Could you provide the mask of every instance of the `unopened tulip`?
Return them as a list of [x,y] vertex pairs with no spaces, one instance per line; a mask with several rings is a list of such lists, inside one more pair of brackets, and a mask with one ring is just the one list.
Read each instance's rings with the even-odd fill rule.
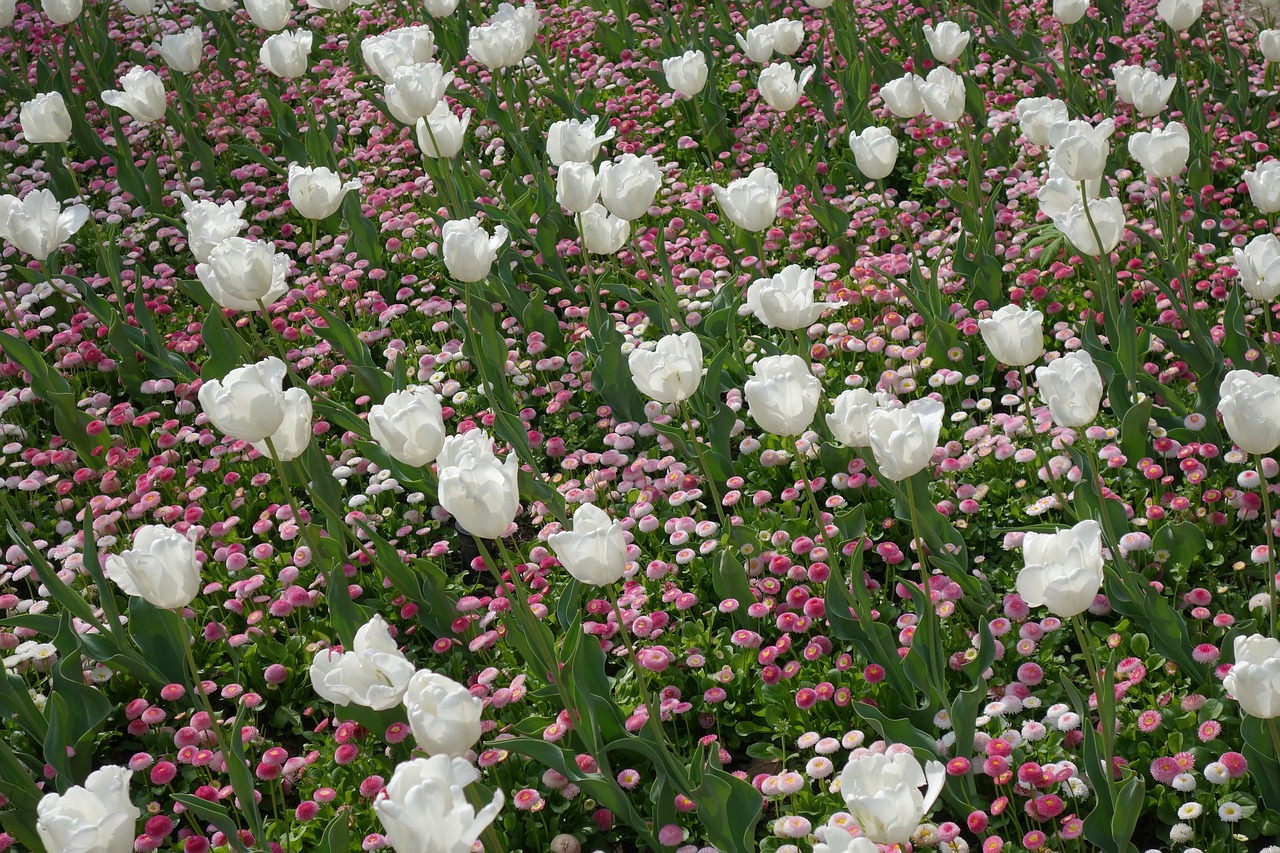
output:
[[35,828],[41,842],[48,853],[79,853],[83,851],[97,853],[130,853],[134,848],[135,828],[142,811],[132,802],[129,789],[132,771],[120,766],[105,765],[90,773],[82,786],[69,786],[64,794],[47,793],[37,802]]
[[53,23],[59,25],[67,25],[78,19],[83,9],[83,0],[41,0],[42,9]]
[[469,38],[469,55],[479,64],[490,70],[497,70],[517,64],[522,60],[526,52],[524,30],[520,24],[511,20],[488,23],[484,26],[471,28]]
[[1119,66],[1115,71],[1115,85],[1117,96],[1121,101],[1131,104],[1141,116],[1150,117],[1157,115],[1164,110],[1177,83],[1177,77],[1164,77],[1150,69],[1135,65]]
[[277,33],[269,37],[263,42],[259,57],[260,62],[269,72],[283,79],[292,79],[305,75],[309,68],[309,58],[312,46],[313,34],[307,30],[291,30]]
[[191,74],[201,67],[203,59],[203,31],[201,27],[195,26],[178,33],[165,35],[158,46],[158,52],[172,70],[187,74]]
[[862,132],[850,132],[849,143],[858,169],[868,180],[880,180],[890,175],[895,167],[900,146],[889,127],[866,127]]
[[272,244],[240,237],[230,237],[210,252],[208,262],[198,264],[196,270],[197,276],[211,297],[223,308],[246,311],[259,310],[276,302],[288,289],[286,278],[291,266],[288,256],[276,252]]
[[1057,358],[1036,369],[1036,379],[1042,398],[1048,407],[1055,424],[1061,427],[1080,427],[1088,425],[1096,416],[1104,391],[1102,378],[1090,355],[1083,351],[1074,351],[1062,357]]
[[281,425],[272,435],[258,442],[253,442],[253,447],[264,456],[284,462],[292,461],[302,455],[309,445],[313,434],[313,408],[310,394],[302,388],[294,387],[285,390],[283,395],[284,415]]
[[452,15],[457,8],[459,0],[424,0],[424,6],[427,12],[433,17],[439,19]]
[[763,63],[769,60],[774,51],[775,30],[770,23],[754,26],[744,34],[740,33],[736,35],[737,42],[749,60],[754,62]]
[[183,218],[188,230],[188,248],[199,263],[208,263],[213,250],[248,227],[248,223],[242,218],[247,202],[243,200],[225,202],[220,204],[210,200],[195,201],[184,194],[178,194],[184,206]]
[[455,78],[455,72],[446,72],[438,62],[429,62],[396,67],[391,74],[391,81],[384,86],[384,98],[389,112],[398,120],[409,125],[416,125],[417,120],[427,117],[434,111]]
[[487,539],[496,539],[503,536],[519,511],[518,464],[517,456],[513,451],[500,461],[492,450],[492,439],[484,430],[476,429],[467,433],[447,437],[438,458],[439,481],[438,488],[439,503],[468,534]]
[[130,13],[139,16],[143,16],[153,14],[155,9],[155,0],[123,0],[123,4]]
[[450,274],[460,282],[479,282],[488,275],[500,249],[508,240],[508,231],[504,225],[496,225],[492,237],[485,231],[477,216],[466,219],[446,222],[442,229],[442,253],[444,262]]
[[969,43],[971,36],[969,32],[962,30],[958,24],[952,21],[944,21],[936,27],[925,24],[922,29],[935,59],[940,63],[949,64],[959,57]]
[[309,672],[313,689],[320,698],[339,706],[354,704],[378,711],[388,710],[401,703],[415,671],[413,665],[400,650],[391,635],[382,616],[376,615],[356,632],[352,649],[339,653],[331,649],[323,649],[315,655]]
[[761,72],[758,82],[758,87],[764,101],[771,107],[783,112],[788,111],[796,106],[807,82],[812,78],[814,71],[812,67],[804,69],[797,80],[794,67],[787,63],[775,63],[768,66]]
[[465,787],[480,780],[480,772],[464,758],[440,754],[425,758],[415,758],[398,765],[384,791],[373,803],[373,808],[384,828],[386,841],[398,853],[465,853],[472,850],[483,832],[493,821],[505,802],[503,791],[497,788],[490,803],[477,812],[465,793]]
[[871,444],[869,420],[872,413],[880,407],[879,399],[875,394],[864,388],[844,390],[834,401],[832,413],[827,415],[825,419],[828,426],[836,440],[848,447],[869,447]]
[[445,101],[441,100],[430,115],[417,121],[416,128],[416,135],[419,147],[425,157],[449,159],[455,157],[462,150],[472,112],[469,108],[459,118]]
[[1260,634],[1238,635],[1234,640],[1234,663],[1223,681],[1223,687],[1238,704],[1244,713],[1260,719],[1272,719],[1280,717],[1280,640]]
[[1269,62],[1276,62],[1280,61],[1280,29],[1273,28],[1259,31],[1258,42],[1259,48],[1264,58]]
[[1049,611],[1060,618],[1070,618],[1083,612],[1092,605],[1104,579],[1101,528],[1097,520],[1087,519],[1066,530],[1052,534],[1026,532],[1023,542],[1024,567],[1019,573],[1016,584],[1018,593],[1029,607],[1046,606]]
[[13,22],[16,12],[16,0],[0,0],[0,28],[9,27]]
[[771,30],[774,52],[783,56],[790,56],[796,53],[803,43],[805,30],[802,21],[783,18],[775,21],[768,25]]
[[38,95],[21,105],[19,118],[24,136],[28,142],[35,144],[41,143],[58,144],[64,143],[70,138],[72,127],[72,120],[61,93],[55,91]]
[[165,117],[166,103],[166,93],[161,78],[153,71],[135,65],[120,81],[123,89],[104,91],[101,95],[103,102],[127,112],[140,124],[146,124],[161,120]]
[[693,331],[680,334],[667,335],[659,339],[652,350],[639,347],[631,351],[628,357],[628,366],[636,387],[644,396],[663,404],[677,403],[690,398],[697,390],[703,374],[703,354],[699,338]]
[[295,5],[289,0],[243,0],[245,9],[250,18],[256,26],[269,32],[277,32],[285,27]]
[[418,670],[409,681],[403,700],[411,730],[419,748],[431,755],[463,756],[481,738],[483,702],[475,696],[463,685],[442,674],[427,670]]
[[550,534],[547,541],[567,572],[581,583],[593,586],[605,586],[621,579],[627,567],[627,548],[620,522],[610,518],[607,513],[590,503],[584,503],[574,512],[572,530]]
[[1086,15],[1091,5],[1090,0],[1053,0],[1053,16],[1064,25],[1071,25],[1076,23]]
[[434,391],[425,387],[413,387],[387,395],[383,402],[370,407],[368,421],[372,439],[395,460],[412,467],[423,467],[435,460],[443,446],[446,434],[441,405]]
[[21,200],[12,195],[0,195],[0,236],[19,250],[42,262],[67,241],[87,222],[90,214],[89,208],[81,203],[63,209],[54,194],[46,189],[30,190]]
[[895,116],[901,118],[914,118],[924,111],[925,105],[920,92],[920,87],[926,82],[916,74],[910,73],[893,80],[881,87],[880,95],[887,109]]
[[1043,148],[1049,146],[1055,135],[1054,128],[1059,125],[1064,125],[1070,120],[1066,103],[1058,99],[1043,97],[1025,98],[1017,102],[1015,109],[1021,131],[1028,141]]
[[756,318],[769,327],[787,330],[794,330],[808,327],[818,320],[828,307],[825,303],[815,303],[814,285],[816,278],[816,271],[791,264],[772,278],[757,279],[748,289],[746,295],[746,304]]
[[923,398],[912,401],[902,408],[878,408],[868,416],[868,430],[872,451],[882,476],[894,481],[906,480],[929,465],[937,445],[945,412],[944,404],[931,398]]
[[582,213],[594,206],[599,196],[599,182],[592,164],[588,162],[569,162],[560,167],[557,174],[557,202],[564,208],[574,213]]
[[966,92],[964,78],[944,65],[933,69],[926,78],[918,87],[920,96],[924,105],[924,111],[934,120],[946,122],[958,122],[964,114],[966,102]]
[[1178,32],[1185,31],[1201,17],[1204,5],[1204,0],[1159,0],[1156,9],[1157,17],[1163,21],[1172,29]]
[[1006,365],[1020,367],[1032,364],[1044,351],[1043,314],[1035,309],[1024,310],[1014,305],[1006,305],[993,313],[992,317],[979,320],[978,325],[981,336],[996,360]]
[[745,383],[744,392],[752,419],[765,431],[779,436],[790,436],[802,434],[812,423],[820,400],[821,384],[802,357],[788,354],[760,358],[754,364],[754,377]]
[[1125,218],[1122,204],[1118,198],[1110,197],[1103,199],[1089,199],[1087,212],[1083,204],[1075,204],[1066,212],[1053,218],[1054,224],[1080,252],[1095,257],[1113,251],[1118,245],[1125,230]]
[[[865,838],[877,844],[906,844],[941,793],[946,775],[944,766],[938,761],[930,761],[923,767],[909,750],[891,755],[869,752],[850,758],[840,777],[840,793],[850,814]],[[922,786],[927,786],[927,792],[919,791]]]
[[1130,152],[1143,168],[1149,178],[1160,180],[1171,178],[1180,174],[1186,166],[1190,152],[1190,140],[1185,126],[1177,122],[1171,122],[1160,129],[1135,133],[1129,138],[1128,147]]
[[747,176],[731,181],[726,188],[712,183],[712,188],[723,214],[737,226],[749,232],[760,232],[770,227],[774,222],[782,190],[777,174],[770,167],[758,166]]
[[431,29],[425,26],[412,26],[399,28],[363,39],[361,43],[361,53],[366,66],[385,83],[393,82],[395,69],[407,66],[430,63],[435,52],[434,36]]
[[689,50],[677,57],[671,57],[663,60],[663,68],[668,86],[674,91],[686,97],[692,98],[702,91],[706,84],[709,71],[705,56],[702,51]]
[[569,162],[593,163],[598,156],[601,145],[615,136],[616,128],[611,126],[602,134],[596,135],[597,118],[593,116],[585,120],[563,120],[553,123],[547,133],[547,153],[552,165],[559,166]]
[[1095,126],[1084,120],[1075,120],[1053,127],[1050,132],[1053,148],[1051,154],[1052,162],[1061,168],[1064,174],[1073,181],[1098,180],[1104,174],[1110,150],[1110,138],[1114,131],[1114,120],[1106,119]]
[[652,205],[663,180],[663,173],[651,155],[638,156],[628,153],[615,162],[602,163],[598,171],[602,203],[614,216],[630,221],[645,215]]
[[1280,445],[1280,378],[1269,374],[1256,375],[1249,370],[1232,370],[1226,374],[1220,386],[1220,398],[1218,407],[1228,434],[1234,443],[1247,453],[1270,454]]
[[1247,186],[1252,203],[1261,213],[1268,214],[1280,211],[1280,160],[1270,160],[1257,165],[1253,170],[1243,172],[1243,178]]
[[216,429],[233,438],[249,442],[258,442],[275,433],[283,423],[285,412],[283,386],[286,370],[284,363],[275,357],[269,357],[260,362],[232,370],[221,380],[209,380],[202,383],[198,393],[199,401],[206,416]]
[[315,220],[325,219],[337,212],[347,192],[359,189],[362,184],[357,180],[343,182],[339,175],[326,167],[303,167],[295,162],[289,166],[287,183],[289,199],[294,209],[305,218]]
[[117,555],[108,556],[104,562],[104,574],[128,595],[141,597],[156,608],[171,609],[186,607],[200,591],[200,565],[197,560],[194,546],[188,537],[170,528],[158,525],[143,525],[135,530],[132,539],[132,548]]
[[584,249],[591,254],[604,255],[615,255],[626,243],[630,235],[630,224],[627,220],[610,214],[603,205],[597,203],[579,214]]
[[1241,285],[1252,298],[1265,303],[1275,301],[1280,295],[1280,240],[1273,234],[1265,234],[1253,238],[1243,249],[1234,249],[1234,257]]

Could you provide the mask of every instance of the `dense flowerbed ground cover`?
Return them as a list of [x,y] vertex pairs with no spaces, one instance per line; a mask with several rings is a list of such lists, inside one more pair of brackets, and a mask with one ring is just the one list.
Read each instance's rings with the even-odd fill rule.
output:
[[1272,545],[1280,422],[1273,301],[1280,292],[1280,169],[1267,158],[1277,118],[1279,39],[1269,4],[859,2],[541,5],[255,0],[173,4],[0,0],[3,287],[3,562],[0,566],[0,850],[168,850],[629,851],[1064,850],[1263,850],[1280,831],[1280,663]]

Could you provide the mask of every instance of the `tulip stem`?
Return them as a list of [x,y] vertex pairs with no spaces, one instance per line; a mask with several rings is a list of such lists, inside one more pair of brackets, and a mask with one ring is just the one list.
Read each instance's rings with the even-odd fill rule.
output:
[[[1114,800],[1114,775],[1112,759],[1115,733],[1114,726],[1114,713],[1104,713],[1104,702],[1113,702],[1115,698],[1108,696],[1104,699],[1104,684],[1095,651],[1086,631],[1083,618],[1079,613],[1071,619],[1092,682],[1099,711],[1100,735],[1104,778]],[[1081,726],[1093,726],[1086,699],[1085,707],[1081,709]]]
[[1264,516],[1264,525],[1267,543],[1267,561],[1266,566],[1269,601],[1270,632],[1272,637],[1276,637],[1276,625],[1277,621],[1276,606],[1276,583],[1275,550],[1273,526],[1273,517],[1270,502],[1268,484],[1263,471],[1263,457],[1259,455],[1256,462],[1256,467],[1258,475]]
[[599,295],[594,278],[594,270],[586,242],[581,212],[575,212],[574,217],[579,231],[582,248],[582,268],[586,275],[588,296],[590,305],[594,313],[599,307]]
[[722,534],[729,532],[730,528],[723,510],[723,505],[716,478],[713,473],[703,451],[702,445],[698,438],[694,423],[693,411],[687,399],[678,404],[689,435],[689,441],[693,446],[695,455],[711,493],[713,505],[720,522]]
[[613,596],[613,604],[614,612],[618,622],[618,634],[627,653],[629,662],[635,673],[639,690],[646,709],[646,722],[651,729],[660,748],[663,752],[667,751],[660,718],[660,705],[655,704],[648,687],[647,676],[639,662],[633,646],[628,637],[627,630],[622,614],[618,596]]
[[1022,390],[1023,403],[1028,429],[1031,435],[1040,463],[1044,465],[1052,490],[1061,510],[1074,520],[1075,516],[1068,503],[1065,493],[1053,471],[1041,437],[1036,427],[1036,423],[1031,406],[1031,390],[1030,383],[1024,374]]
[[827,541],[826,524],[821,510],[817,503],[807,470],[803,452],[796,450],[797,463],[804,482],[804,489],[807,496],[807,501],[813,513],[814,519],[824,543],[830,553],[832,543]]

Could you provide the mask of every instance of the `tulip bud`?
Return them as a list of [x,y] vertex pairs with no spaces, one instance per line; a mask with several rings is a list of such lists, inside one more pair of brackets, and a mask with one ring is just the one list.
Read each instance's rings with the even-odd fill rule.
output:
[[1071,25],[1076,23],[1086,15],[1090,7],[1090,0],[1053,0],[1053,16],[1064,25]]
[[484,430],[476,429],[467,433],[446,438],[438,459],[439,480],[438,487],[439,503],[467,533],[480,538],[495,539],[502,537],[513,522],[519,509],[518,475],[518,459],[513,451],[500,462],[492,450],[492,439]]
[[1176,32],[1185,31],[1201,17],[1204,5],[1204,0],[1159,0],[1156,9],[1157,16]]
[[690,398],[696,391],[703,375],[703,354],[699,338],[692,332],[662,336],[651,351],[637,346],[628,356],[628,366],[636,387],[644,396],[663,404],[677,403]]
[[944,65],[933,69],[922,84],[918,86],[925,112],[934,120],[946,122],[958,122],[964,114],[966,103],[966,94],[964,78]]
[[1280,240],[1273,234],[1266,234],[1255,237],[1242,249],[1234,249],[1234,257],[1241,285],[1252,298],[1265,303],[1275,301],[1280,294]]
[[1223,681],[1223,688],[1237,702],[1244,713],[1260,719],[1273,719],[1280,716],[1280,640],[1260,634],[1239,635],[1234,638],[1234,663]]
[[285,413],[285,404],[282,386],[287,368],[278,358],[270,357],[257,363],[232,370],[221,380],[209,380],[202,383],[198,393],[199,400],[206,416],[216,429],[233,438],[251,442],[258,442],[275,433],[283,424]]
[[997,361],[1010,366],[1023,367],[1035,361],[1044,351],[1043,314],[1036,309],[1024,310],[1014,305],[1006,305],[998,310],[990,317],[978,321],[980,334]]
[[692,98],[702,91],[706,84],[709,71],[705,56],[702,51],[689,50],[680,56],[663,59],[663,68],[668,86],[674,91],[686,97]]
[[489,273],[499,249],[508,241],[508,231],[504,225],[496,225],[492,237],[485,231],[476,216],[466,219],[446,222],[442,229],[442,256],[447,269],[454,278],[462,282],[475,282],[484,279]]
[[415,670],[413,666],[399,649],[391,636],[385,620],[376,614],[356,632],[351,650],[340,653],[325,648],[317,653],[310,668],[310,677],[314,691],[320,698],[339,706],[354,704],[378,711],[388,710],[401,703]]
[[1042,398],[1048,407],[1053,420],[1058,426],[1072,428],[1086,426],[1096,418],[1104,390],[1102,378],[1090,355],[1083,351],[1074,351],[1062,357],[1057,358],[1036,369],[1036,379]]
[[902,408],[877,408],[868,417],[868,431],[873,454],[882,476],[893,481],[906,480],[929,465],[937,445],[945,411],[943,404],[931,398],[922,398],[911,402]]
[[943,21],[936,28],[926,24],[922,29],[935,59],[941,64],[949,64],[959,57],[969,42],[972,35],[961,29],[959,25],[952,21]]
[[269,438],[253,443],[254,448],[264,456],[284,462],[292,461],[302,455],[309,445],[313,431],[312,423],[313,409],[309,393],[301,388],[293,387],[284,391],[283,399],[284,415],[281,425]]
[[552,165],[560,166],[568,162],[592,163],[598,155],[601,145],[614,137],[617,128],[611,127],[603,134],[597,137],[595,130],[599,117],[591,117],[583,121],[575,120],[563,120],[553,123],[547,133],[547,153]]
[[427,117],[434,111],[455,78],[454,71],[445,72],[439,63],[430,62],[397,67],[391,74],[392,81],[384,86],[384,96],[388,110],[395,118],[405,124],[416,125],[418,119]]
[[744,384],[744,391],[751,417],[764,431],[781,436],[790,436],[802,434],[813,421],[820,398],[821,384],[801,357],[794,355],[779,355],[759,358],[754,365],[755,376]]
[[339,175],[326,167],[303,167],[294,162],[289,168],[287,185],[290,201],[296,211],[305,218],[315,220],[325,219],[337,212],[346,193],[361,188],[358,180],[343,182]]
[[[879,844],[908,844],[912,835],[941,793],[946,777],[945,767],[939,761],[930,761],[923,767],[908,749],[891,755],[866,751],[852,755],[839,779],[841,795],[851,816],[867,841]],[[923,795],[918,789],[925,784],[928,790]]]
[[196,4],[207,11],[216,13],[228,11],[235,6],[235,0],[196,0]]
[[291,30],[277,33],[267,38],[263,43],[259,57],[261,63],[269,72],[283,79],[297,78],[307,73],[308,69],[313,36],[311,32],[306,30]]
[[0,195],[0,236],[19,250],[42,262],[67,241],[87,222],[90,214],[89,208],[81,204],[73,205],[63,210],[53,193],[47,189],[31,190],[22,200],[12,195]]
[[241,218],[247,203],[243,200],[219,204],[210,200],[195,201],[184,194],[178,194],[184,206],[183,218],[188,230],[188,247],[199,263],[208,263],[213,250],[248,227],[248,223]]
[[574,213],[582,213],[594,206],[599,196],[599,183],[591,162],[568,162],[560,167],[557,174],[557,202],[564,208]]
[[403,464],[416,468],[428,465],[435,460],[443,446],[446,434],[441,405],[432,389],[421,387],[412,387],[403,391],[393,392],[381,403],[371,407],[368,416],[371,438],[389,455]]
[[1220,398],[1218,407],[1228,434],[1234,443],[1247,453],[1263,455],[1272,453],[1280,444],[1280,378],[1269,374],[1257,375],[1247,370],[1234,370],[1227,373],[1220,386]]
[[805,30],[802,22],[783,18],[766,25],[771,29],[772,45],[773,51],[783,56],[791,56],[799,49],[803,42]]
[[1054,224],[1080,252],[1095,257],[1113,251],[1119,243],[1125,230],[1125,218],[1122,204],[1118,198],[1110,197],[1103,199],[1089,199],[1087,212],[1083,204],[1075,204],[1065,213],[1054,218]]
[[21,105],[19,118],[24,136],[29,143],[36,144],[42,143],[59,144],[64,143],[71,137],[72,121],[61,92],[53,92],[41,94]]
[[155,0],[123,0],[123,4],[130,13],[137,16],[142,16],[152,14],[155,8]]
[[[476,812],[464,793],[465,788],[480,779],[479,771],[465,759],[441,754],[426,758],[416,758],[399,764],[384,792],[372,805],[385,830],[385,836],[391,848],[400,851],[440,850],[445,851],[470,850],[504,805],[505,797],[501,789],[495,789],[492,801]],[[431,839],[431,848],[424,847],[424,839]]]
[[1115,70],[1115,85],[1117,96],[1121,101],[1131,104],[1141,116],[1150,117],[1157,115],[1164,110],[1177,83],[1177,77],[1166,78],[1152,70],[1139,66],[1118,66]]
[[1051,128],[1051,140],[1054,147],[1051,154],[1052,162],[1059,166],[1067,177],[1074,181],[1097,180],[1103,175],[1110,152],[1110,137],[1114,130],[1114,120],[1107,119],[1094,126],[1083,120],[1075,120]]
[[598,169],[602,204],[615,216],[630,221],[645,215],[652,204],[663,181],[663,174],[651,155],[638,156],[628,153],[615,162],[605,162]]
[[132,772],[120,766],[106,765],[91,772],[83,785],[70,786],[64,794],[47,793],[37,802],[35,830],[47,851],[132,851],[136,824],[142,812],[133,804],[129,791]]
[[45,13],[54,24],[61,25],[67,25],[78,19],[83,9],[83,0],[41,0],[42,8]]
[[16,0],[0,0],[0,27],[9,27],[13,22],[16,11]]
[[210,252],[208,262],[198,264],[196,270],[197,276],[211,297],[223,308],[247,311],[260,310],[276,301],[288,291],[286,277],[290,268],[289,256],[276,252],[272,244],[239,237],[230,237]]
[[492,71],[511,66],[521,62],[532,44],[539,24],[535,19],[531,36],[526,23],[513,17],[499,19],[495,15],[485,26],[471,27],[469,35],[469,54],[476,62]]
[[1051,145],[1051,140],[1061,133],[1054,129],[1059,125],[1065,125],[1069,120],[1068,108],[1065,102],[1054,98],[1038,97],[1021,99],[1017,103],[1015,109],[1021,131],[1028,141],[1037,146],[1044,147]]
[[757,279],[748,289],[746,295],[746,304],[756,318],[769,327],[787,330],[794,330],[808,327],[819,319],[828,306],[824,303],[815,303],[814,284],[817,276],[813,269],[804,269],[797,265],[790,265],[773,277]]
[[154,72],[135,65],[121,80],[122,90],[112,90],[104,91],[101,96],[104,103],[121,109],[128,113],[140,124],[146,124],[161,120],[165,117],[166,103],[166,93],[161,78]]
[[627,549],[621,524],[593,504],[584,503],[574,512],[572,530],[550,534],[547,541],[568,573],[580,582],[592,586],[603,586],[614,583],[622,578],[627,566]]
[[409,681],[403,700],[410,726],[419,747],[430,755],[462,756],[481,738],[483,702],[463,685],[441,674],[427,670],[418,670]]
[[424,7],[431,16],[438,19],[452,15],[456,9],[458,4],[458,0],[424,0]]
[[864,128],[861,133],[852,132],[849,137],[849,144],[854,156],[857,167],[867,180],[882,180],[893,172],[899,151],[899,144],[889,127],[873,127]]
[[1243,173],[1243,179],[1247,186],[1252,203],[1261,213],[1268,214],[1280,211],[1280,160],[1271,160],[1257,165],[1254,169]]
[[366,37],[361,43],[362,57],[367,67],[385,83],[393,82],[394,72],[403,67],[430,63],[435,51],[434,33],[427,26],[411,26],[395,29],[378,35]]
[[442,99],[430,115],[417,121],[416,132],[419,147],[425,157],[449,159],[455,157],[462,150],[472,111],[468,108],[460,119]]
[[178,33],[165,35],[158,46],[159,53],[171,70],[187,74],[193,73],[201,66],[203,58],[203,31],[201,27],[195,26]]
[[864,388],[844,390],[834,401],[833,413],[827,415],[825,420],[834,437],[845,446],[854,448],[869,447],[871,443],[869,421],[871,414],[879,408],[879,401],[876,395]]
[[909,73],[882,86],[879,93],[887,109],[898,118],[914,118],[924,111],[925,105],[919,88],[925,81],[917,75]]
[[1280,29],[1271,29],[1263,30],[1259,33],[1258,40],[1259,48],[1265,60],[1269,62],[1276,62],[1280,61]]
[[774,222],[782,190],[777,174],[767,166],[757,166],[748,176],[731,181],[727,188],[712,183],[712,189],[723,213],[734,224],[746,231],[759,232],[769,228]]
[[766,23],[755,26],[748,30],[745,35],[740,33],[736,35],[737,42],[749,60],[759,63],[764,63],[771,57],[774,51],[774,45],[775,31],[771,24]]
[[1049,611],[1060,618],[1071,618],[1091,607],[1104,579],[1101,530],[1099,521],[1088,519],[1067,530],[1051,534],[1027,532],[1023,540],[1024,567],[1019,573],[1016,583],[1018,593],[1029,607],[1046,606]]
[[1143,168],[1149,178],[1160,180],[1171,178],[1180,174],[1186,166],[1190,151],[1190,140],[1185,126],[1177,122],[1171,122],[1163,128],[1147,132],[1139,132],[1131,136],[1128,143],[1129,151]]
[[293,8],[293,3],[288,0],[243,0],[245,10],[255,25],[264,30],[273,33],[283,29],[286,25]]
[[762,99],[772,108],[785,112],[795,107],[807,82],[812,78],[814,71],[812,67],[804,69],[797,80],[794,68],[788,63],[775,63],[768,66],[761,72],[758,82],[758,86]]
[[595,204],[579,214],[581,234],[585,250],[591,254],[604,255],[617,254],[630,237],[630,223],[626,220],[609,214],[603,205]]

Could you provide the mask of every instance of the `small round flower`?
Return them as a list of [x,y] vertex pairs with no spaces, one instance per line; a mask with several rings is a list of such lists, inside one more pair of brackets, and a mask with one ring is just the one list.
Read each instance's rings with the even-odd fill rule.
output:
[[1140,731],[1144,733],[1149,733],[1153,732],[1160,727],[1162,720],[1162,715],[1157,711],[1148,709],[1139,714],[1137,724]]
[[1214,761],[1206,765],[1203,772],[1207,781],[1214,784],[1224,784],[1232,779],[1225,765],[1218,761]]
[[531,811],[540,809],[544,802],[543,797],[535,790],[530,788],[526,788],[516,792],[513,798],[513,804],[516,809],[521,810],[529,810]]
[[1196,802],[1188,802],[1178,808],[1177,815],[1180,820],[1193,820],[1199,817],[1203,812],[1203,806]]
[[806,766],[806,773],[810,778],[817,779],[822,779],[831,775],[834,770],[834,765],[831,760],[823,756],[818,756],[809,760]]
[[1234,823],[1240,821],[1244,816],[1244,809],[1237,803],[1233,801],[1226,801],[1219,805],[1218,814],[1223,822]]
[[1195,777],[1189,773],[1183,772],[1174,776],[1170,784],[1174,789],[1184,793],[1194,791],[1197,785]]
[[774,827],[774,834],[782,838],[803,838],[811,832],[812,826],[809,820],[801,816],[789,816],[776,821]]

